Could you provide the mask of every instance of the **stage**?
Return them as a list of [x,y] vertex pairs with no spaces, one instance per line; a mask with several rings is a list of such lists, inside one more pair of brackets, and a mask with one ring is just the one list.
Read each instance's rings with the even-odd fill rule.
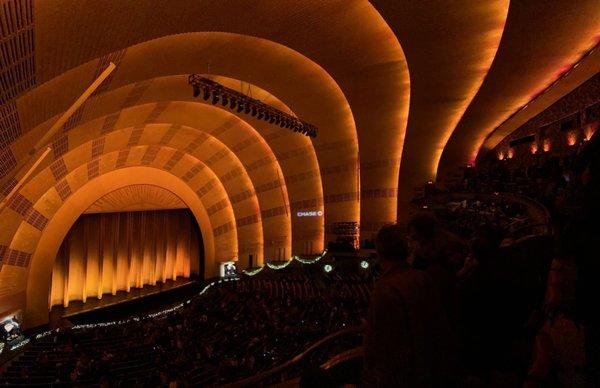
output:
[[164,283],[158,283],[154,286],[147,285],[142,288],[132,288],[130,292],[120,291],[115,295],[106,294],[100,299],[94,298],[88,298],[86,302],[78,301],[71,302],[68,307],[58,306],[53,306],[50,312],[49,322],[51,327],[55,327],[63,317],[74,323],[78,323],[113,320],[125,318],[129,316],[159,310],[177,304],[193,295],[200,290],[200,284],[197,280],[179,277],[176,281],[168,280]]

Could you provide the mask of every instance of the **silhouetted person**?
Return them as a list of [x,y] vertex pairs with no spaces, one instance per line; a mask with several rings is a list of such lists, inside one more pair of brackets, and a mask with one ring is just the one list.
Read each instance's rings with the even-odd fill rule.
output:
[[446,316],[440,304],[436,289],[425,272],[412,269],[407,262],[407,247],[405,239],[397,224],[381,228],[376,238],[376,248],[381,262],[382,274],[375,284],[371,299],[367,325],[365,356],[365,367],[363,375],[364,386],[389,387],[437,387],[448,386],[452,370],[451,362],[454,357],[451,336]]
[[485,227],[480,228],[470,243],[471,252],[465,263],[465,267],[459,272],[460,278],[459,326],[463,360],[477,374],[484,374],[496,367],[504,353],[499,350],[507,343],[505,321],[509,317],[507,309],[503,307],[505,303],[511,304],[516,303],[515,299],[506,297],[507,289],[498,272],[501,270],[499,264],[499,247],[501,239],[493,228]]
[[581,215],[573,221],[572,241],[567,246],[573,251],[579,268],[577,285],[576,306],[578,318],[587,328],[586,344],[587,350],[588,366],[593,384],[600,387],[600,311],[597,307],[597,297],[600,293],[600,283],[597,279],[600,275],[600,263],[598,259],[600,228],[600,131],[597,130],[578,156],[575,162],[575,171],[581,174],[581,180],[583,187],[583,203]]
[[456,310],[455,273],[462,265],[462,253],[457,245],[453,245],[453,236],[444,230],[435,218],[431,214],[423,213],[415,216],[409,221],[408,228],[409,261],[414,269],[422,270],[426,272],[432,280],[438,292],[438,297],[452,324],[454,324]]

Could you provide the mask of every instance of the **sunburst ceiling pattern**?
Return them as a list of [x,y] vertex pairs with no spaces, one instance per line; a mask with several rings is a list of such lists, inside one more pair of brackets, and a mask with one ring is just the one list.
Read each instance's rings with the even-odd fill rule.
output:
[[90,206],[85,212],[89,214],[96,213],[124,212],[163,209],[181,209],[187,207],[183,201],[173,193],[162,187],[147,184],[143,185],[138,184],[129,186],[116,190],[105,195]]

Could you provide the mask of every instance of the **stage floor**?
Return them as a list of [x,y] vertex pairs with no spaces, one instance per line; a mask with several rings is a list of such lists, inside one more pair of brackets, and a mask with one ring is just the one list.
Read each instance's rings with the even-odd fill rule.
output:
[[[68,307],[58,306],[53,306],[50,312],[50,325],[55,326],[63,317],[73,321],[88,321],[111,319],[120,319],[124,315],[132,315],[140,311],[150,311],[168,307],[168,305],[180,303],[180,299],[187,298],[187,294],[195,292],[196,287],[192,287],[199,284],[196,280],[179,277],[176,281],[168,280],[164,283],[158,283],[154,286],[147,285],[142,288],[132,288],[129,293],[125,291],[119,291],[116,295],[104,294],[102,299],[88,298],[86,302],[78,301],[71,301]],[[126,305],[125,311],[119,311],[119,305]]]

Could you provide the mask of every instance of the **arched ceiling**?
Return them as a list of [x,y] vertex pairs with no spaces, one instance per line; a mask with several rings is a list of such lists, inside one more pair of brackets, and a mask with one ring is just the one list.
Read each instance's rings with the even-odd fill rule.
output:
[[577,64],[561,77],[559,81],[552,85],[541,94],[533,99],[513,114],[487,135],[482,146],[477,155],[478,158],[485,156],[487,152],[493,149],[504,139],[524,124],[576,88],[597,74],[600,67],[600,46],[596,45],[593,49],[588,52]]
[[410,111],[400,172],[399,199],[398,211],[400,219],[404,219],[409,207],[408,202],[425,181],[435,180],[438,163],[445,145],[461,117],[479,89],[491,65],[499,45],[509,8],[509,0],[490,0],[484,2],[477,0],[445,2],[442,6],[439,1],[385,1],[377,0],[373,2],[397,35],[408,61],[411,84]]
[[[444,150],[438,172],[442,174],[451,173],[459,167],[469,163],[474,163],[480,148],[489,134],[523,106],[536,97],[581,59],[584,54],[600,42],[600,0],[582,0],[577,2],[554,0],[550,1],[513,1],[510,5],[506,24],[498,52],[482,86],[458,124]],[[566,94],[578,85],[569,76],[562,80],[564,94],[555,96],[556,100]],[[599,62],[591,70],[592,75],[600,71]]]
[[[261,240],[266,258],[315,251],[336,236],[328,233],[331,223],[342,221],[360,222],[362,238],[367,238],[383,224],[406,219],[409,200],[424,181],[442,178],[467,162],[473,162],[479,150],[490,149],[512,130],[600,70],[600,53],[592,52],[568,76],[559,76],[600,41],[600,0],[458,1],[334,0],[261,0],[253,2],[226,1],[3,0],[0,10],[0,192],[3,199],[25,172],[14,168],[22,161],[35,162],[26,154],[111,61],[118,67],[52,139],[53,156],[42,163],[19,193],[19,204],[12,200],[0,213],[0,281],[15,279],[37,247],[25,243],[27,232],[15,241],[14,232],[26,230],[47,216],[38,200],[45,194],[53,197],[56,212],[65,202],[57,192],[77,189],[79,180],[92,181],[99,165],[108,173],[122,164],[134,166],[153,164],[196,192],[211,217],[222,217],[218,203],[232,203],[228,216],[217,221],[237,225],[217,230],[225,235],[234,227],[236,238],[227,238],[220,248],[228,252],[251,252]],[[192,98],[186,75],[199,72],[306,120],[319,128],[318,138],[310,139],[245,115]],[[295,210],[325,210],[324,220],[294,218]],[[195,171],[198,161],[209,164],[215,159],[212,179]],[[2,291],[6,295],[24,290],[18,288]],[[273,224],[285,232],[275,237]],[[257,197],[252,207],[241,203]],[[538,94],[558,78],[552,89]],[[201,146],[207,136],[215,139]]]

